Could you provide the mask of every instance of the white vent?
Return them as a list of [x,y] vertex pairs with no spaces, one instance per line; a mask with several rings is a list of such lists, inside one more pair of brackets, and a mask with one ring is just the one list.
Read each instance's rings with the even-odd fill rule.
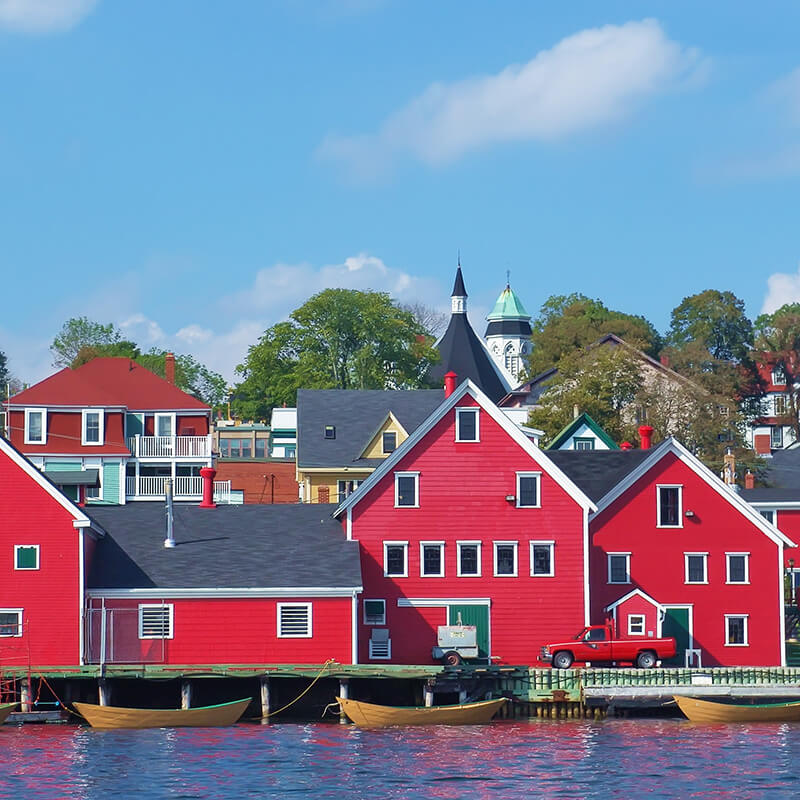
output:
[[308,638],[312,636],[311,603],[299,603],[297,604],[278,604],[278,636],[289,638]]
[[173,639],[173,605],[147,604],[139,606],[139,639]]

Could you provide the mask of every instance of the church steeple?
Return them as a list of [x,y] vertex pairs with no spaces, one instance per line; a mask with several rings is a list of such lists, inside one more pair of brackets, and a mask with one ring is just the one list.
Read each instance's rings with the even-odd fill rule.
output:
[[460,256],[456,274],[453,290],[451,294],[451,313],[466,313],[468,296],[465,288],[460,263]]
[[488,325],[484,336],[488,350],[496,363],[516,378],[518,378],[524,366],[525,361],[530,352],[531,331],[530,318],[520,300],[510,286],[509,276],[507,274],[507,284],[499,296],[494,308],[487,317]]

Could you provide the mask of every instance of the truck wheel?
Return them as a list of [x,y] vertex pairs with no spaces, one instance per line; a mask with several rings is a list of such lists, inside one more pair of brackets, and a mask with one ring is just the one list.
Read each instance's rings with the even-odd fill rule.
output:
[[567,651],[558,651],[553,657],[552,663],[554,668],[561,669],[568,669],[572,664],[574,659],[571,653]]
[[442,660],[445,665],[450,666],[458,666],[462,664],[463,660],[460,654],[456,651],[451,650],[446,652],[445,653]]
[[636,667],[643,669],[649,669],[654,667],[656,662],[656,654],[652,651],[643,651],[638,654],[636,661]]

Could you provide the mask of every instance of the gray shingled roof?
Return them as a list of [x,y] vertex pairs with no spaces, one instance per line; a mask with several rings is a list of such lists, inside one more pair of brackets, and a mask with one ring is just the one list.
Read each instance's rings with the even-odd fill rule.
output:
[[[299,468],[333,468],[347,466],[377,467],[384,459],[360,459],[363,449],[391,411],[410,435],[444,400],[444,390],[312,390],[300,389],[297,394],[297,464]],[[325,439],[325,426],[335,426],[335,438]]]
[[176,504],[174,508],[174,536],[177,546],[169,550],[163,546],[166,532],[164,504],[155,502],[143,502],[114,507],[93,507],[86,512],[109,534],[98,541],[87,583],[88,588],[269,588],[314,587],[352,588],[362,586],[358,542],[347,541],[341,525],[330,516],[336,506],[327,504],[241,505],[220,506],[215,509]]
[[740,493],[741,497],[749,503],[773,503],[776,505],[787,502],[800,502],[800,488],[791,489],[783,488],[758,488],[754,489],[743,489]]
[[794,489],[800,493],[800,446],[783,450],[775,451],[767,461],[766,470],[766,482],[776,489]]
[[648,450],[603,450],[585,451],[553,450],[547,451],[547,455],[592,501],[597,502],[636,468],[652,453]]

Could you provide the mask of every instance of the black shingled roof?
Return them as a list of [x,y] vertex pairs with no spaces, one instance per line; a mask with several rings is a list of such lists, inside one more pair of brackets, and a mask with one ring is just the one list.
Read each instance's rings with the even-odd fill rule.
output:
[[335,506],[328,504],[230,505],[210,509],[178,504],[174,505],[174,549],[163,547],[166,532],[164,504],[155,502],[139,502],[122,506],[94,507],[85,509],[109,535],[98,540],[87,584],[88,588],[268,588],[319,587],[350,588],[362,586],[358,542],[347,541],[341,525],[330,516]]
[[776,489],[793,489],[800,493],[800,446],[783,450],[775,451],[767,461],[766,470],[766,482]]
[[652,453],[648,450],[600,450],[588,451],[555,450],[547,451],[547,455],[595,504],[637,467]]
[[741,497],[749,503],[773,503],[777,505],[787,502],[796,502],[800,501],[800,488],[791,489],[783,488],[756,488],[754,489],[744,489],[740,491]]
[[[444,390],[301,390],[297,393],[297,464],[300,469],[312,467],[337,468],[347,466],[378,467],[384,459],[360,459],[364,448],[391,411],[409,435],[444,401]],[[335,426],[335,438],[325,439],[325,426]]]

